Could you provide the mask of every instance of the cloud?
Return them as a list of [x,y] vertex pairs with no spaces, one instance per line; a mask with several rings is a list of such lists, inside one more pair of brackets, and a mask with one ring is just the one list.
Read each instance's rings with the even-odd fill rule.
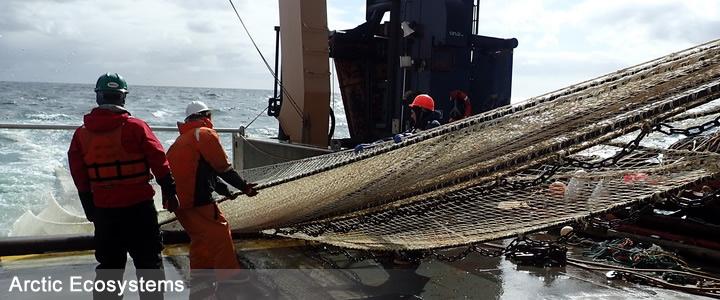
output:
[[[227,10],[229,7],[229,2],[224,0],[218,1],[208,1],[186,0],[173,0],[165,2],[165,3],[174,5],[184,9],[205,11],[208,10]],[[251,1],[248,0],[234,0],[233,3],[237,6],[241,6]]]
[[[272,89],[272,79],[227,1],[165,0],[148,0],[131,2],[79,0],[0,0],[0,80],[85,82],[93,82],[98,74],[108,71],[121,72],[135,83],[155,85],[204,86]],[[720,2],[713,0],[694,0],[558,1],[517,0],[513,1],[481,1],[480,31],[483,35],[518,38],[519,46],[515,52],[513,91],[515,100],[527,98],[692,46],[720,36]],[[237,9],[265,57],[272,63],[275,46],[274,26],[278,24],[278,0],[264,1],[234,0]],[[365,0],[327,0],[329,30],[353,28],[363,22]]]
[[19,1],[10,0],[1,4],[0,5],[0,32],[8,33],[11,32],[23,31],[32,29],[28,21],[21,18],[20,14],[21,2]]
[[192,21],[187,23],[188,29],[195,32],[200,33],[213,33],[217,31],[218,29],[217,25],[212,22],[206,21]]
[[[208,9],[194,10],[195,1],[178,2],[164,0],[144,1],[135,5],[124,3],[104,2],[101,7],[96,1],[11,1],[0,4],[3,38],[0,42],[0,69],[5,70],[0,75],[0,80],[17,80],[83,82],[92,81],[100,73],[107,71],[117,71],[141,83],[166,85],[238,87],[236,82],[249,82],[245,87],[270,88],[272,80],[253,80],[258,77],[255,71],[251,80],[240,80],[244,75],[236,70],[261,70],[258,57],[249,55],[253,53],[248,40],[239,31],[239,23],[226,2],[222,2],[224,9],[220,9],[218,5],[209,4]],[[275,49],[267,43],[263,43],[266,48]]]
[[529,1],[481,2],[480,34],[502,37],[516,37],[520,41],[515,53],[513,92],[514,101],[524,99],[614,71],[621,68],[640,63],[720,37],[720,2],[707,0],[689,1],[661,0],[653,1],[633,0],[621,1]]
[[[45,0],[2,0],[0,4],[0,52],[4,54],[0,58],[0,80],[84,82],[92,81],[100,72],[115,71],[144,84],[254,88],[272,88],[272,79],[227,1],[163,0],[147,0],[140,2],[124,2],[80,0],[59,1]],[[278,24],[278,1],[260,1],[234,0],[237,9],[267,60],[274,58],[275,42],[274,26]],[[362,22],[362,0],[330,0],[328,16],[331,28],[351,28]],[[351,9],[346,8],[352,2]]]

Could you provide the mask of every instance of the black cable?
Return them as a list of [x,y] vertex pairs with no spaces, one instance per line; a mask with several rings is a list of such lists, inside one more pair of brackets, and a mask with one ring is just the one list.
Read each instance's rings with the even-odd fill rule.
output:
[[267,105],[263,110],[256,115],[245,127],[245,129],[249,128],[251,124],[253,124],[255,120],[257,120],[260,115],[264,114],[265,111],[267,111],[268,107]]
[[299,107],[287,90],[284,87],[282,83],[277,76],[260,50],[241,17],[238,12],[232,0],[229,1],[232,7],[241,24],[253,45],[263,61],[268,70],[274,78],[276,82],[280,87],[283,93],[287,96],[296,112],[297,112],[301,119],[304,119]]

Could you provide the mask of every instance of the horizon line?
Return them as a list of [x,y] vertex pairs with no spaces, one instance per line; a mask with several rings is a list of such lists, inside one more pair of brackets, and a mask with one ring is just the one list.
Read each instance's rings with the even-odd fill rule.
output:
[[[150,87],[159,87],[182,88],[186,88],[209,89],[223,89],[246,90],[268,91],[272,91],[272,89],[245,88],[218,87],[198,86],[185,86],[171,85],[167,85],[159,84],[161,85],[141,84],[133,84],[129,87],[135,86]],[[56,82],[48,81],[29,81],[7,80],[0,80],[0,82],[19,83],[35,83],[58,84],[69,84],[84,85],[88,85],[92,86],[95,83],[84,83],[72,82],[54,81]]]

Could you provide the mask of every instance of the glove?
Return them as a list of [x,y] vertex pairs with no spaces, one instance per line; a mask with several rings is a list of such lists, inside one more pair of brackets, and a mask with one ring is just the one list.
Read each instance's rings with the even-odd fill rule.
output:
[[393,140],[395,143],[399,143],[403,141],[408,137],[412,135],[409,133],[398,133],[400,134],[396,134],[393,136]]
[[176,195],[174,188],[171,191],[164,188],[161,188],[162,192],[162,200],[163,208],[164,208],[171,212],[175,212],[178,208],[179,206],[179,202]]
[[244,190],[243,189],[243,193],[249,197],[253,197],[257,195],[258,194],[257,190],[255,190],[256,185],[257,187],[257,183],[247,183]]
[[219,194],[220,195],[227,197],[231,196],[232,194],[227,185],[221,182],[217,181],[215,185],[215,192]]
[[371,148],[371,144],[358,144],[354,149],[354,153],[357,154],[369,148]]
[[95,208],[94,204],[93,193],[89,191],[85,192],[79,192],[78,194],[84,211],[87,219],[91,222],[94,222],[95,216]]
[[176,195],[176,189],[174,180],[171,174],[169,174],[164,177],[157,180],[157,181],[161,188],[162,200],[163,208],[167,209],[168,211],[173,212],[179,208],[179,202]]

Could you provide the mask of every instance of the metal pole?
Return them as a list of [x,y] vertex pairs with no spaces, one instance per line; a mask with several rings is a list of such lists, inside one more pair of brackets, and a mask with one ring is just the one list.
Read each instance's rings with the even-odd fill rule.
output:
[[475,14],[474,18],[475,26],[474,30],[475,30],[474,34],[479,34],[479,22],[480,4],[480,0],[478,0],[476,1],[475,10]]
[[280,26],[275,26],[274,28],[276,32],[276,37],[275,58],[275,65],[274,67],[276,76],[275,77],[276,79],[274,85],[274,98],[277,99],[278,97],[278,91],[279,79],[280,77],[278,73],[279,63],[279,57],[280,35]]
[[403,99],[399,100],[401,101],[400,120],[400,133],[404,132],[405,131],[404,122],[404,113],[405,109],[404,96],[406,92],[406,86],[407,68],[403,68],[402,89],[402,91]]

